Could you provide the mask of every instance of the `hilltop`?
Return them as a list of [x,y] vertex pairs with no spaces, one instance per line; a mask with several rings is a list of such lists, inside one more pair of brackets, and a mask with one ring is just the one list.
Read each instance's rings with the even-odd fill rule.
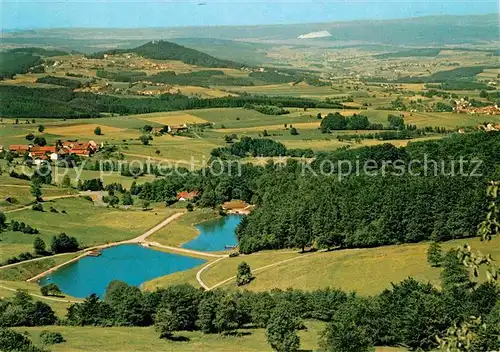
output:
[[90,58],[102,58],[106,55],[113,55],[125,53],[134,53],[145,58],[159,60],[178,60],[188,64],[206,67],[229,68],[239,68],[244,65],[231,61],[219,59],[203,52],[170,42],[161,40],[157,41],[152,41],[138,47],[130,49],[116,49],[102,52],[98,52],[88,56]]

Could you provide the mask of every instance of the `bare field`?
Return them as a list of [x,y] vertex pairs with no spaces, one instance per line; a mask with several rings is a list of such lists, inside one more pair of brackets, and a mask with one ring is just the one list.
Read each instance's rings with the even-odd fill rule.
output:
[[77,124],[79,125],[60,126],[62,127],[50,126],[48,127],[45,132],[51,134],[65,136],[82,136],[86,135],[93,136],[95,128],[100,127],[103,135],[114,133],[122,133],[127,129],[95,124]]
[[140,115],[135,115],[131,116],[131,117],[148,121],[164,125],[178,125],[200,123],[205,123],[209,121],[188,113],[180,112],[168,112],[166,113],[156,113]]

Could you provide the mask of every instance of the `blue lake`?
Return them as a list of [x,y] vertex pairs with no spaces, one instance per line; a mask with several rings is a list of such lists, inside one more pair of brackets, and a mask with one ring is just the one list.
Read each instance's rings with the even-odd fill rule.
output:
[[225,249],[225,246],[236,246],[238,242],[236,236],[236,228],[242,219],[242,215],[229,215],[204,222],[197,225],[196,226],[200,233],[196,238],[182,245],[183,248],[201,251],[221,251]]
[[40,280],[41,286],[52,282],[57,284],[63,292],[74,297],[83,298],[92,293],[96,293],[102,298],[109,282],[113,280],[121,280],[131,285],[138,286],[144,282],[173,273],[190,269],[203,264],[206,260],[158,251],[133,244],[110,247],[102,251],[102,255],[97,257],[85,257],[56,271]]

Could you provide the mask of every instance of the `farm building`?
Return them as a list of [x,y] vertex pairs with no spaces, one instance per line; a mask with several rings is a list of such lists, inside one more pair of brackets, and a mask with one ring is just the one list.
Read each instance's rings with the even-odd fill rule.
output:
[[197,191],[190,192],[185,191],[177,193],[177,197],[176,197],[178,201],[186,201],[194,199],[200,193]]

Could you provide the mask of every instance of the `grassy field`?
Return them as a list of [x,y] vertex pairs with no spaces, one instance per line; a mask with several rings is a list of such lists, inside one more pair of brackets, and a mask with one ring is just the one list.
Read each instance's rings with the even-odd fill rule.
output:
[[[27,143],[25,136],[29,133],[42,136],[51,144],[60,139],[76,139],[80,141],[93,140],[97,142],[106,142],[116,146],[128,161],[135,160],[143,161],[148,158],[172,166],[176,164],[187,166],[193,165],[198,168],[209,158],[211,149],[226,145],[224,135],[231,134],[261,138],[265,129],[270,138],[281,141],[291,148],[310,148],[314,150],[331,150],[354,144],[350,142],[341,142],[337,140],[338,135],[346,133],[356,133],[356,131],[337,131],[330,134],[322,134],[319,129],[321,121],[316,117],[319,112],[325,117],[328,113],[339,112],[347,116],[357,113],[366,114],[372,123],[380,123],[387,125],[387,114],[404,114],[406,123],[420,127],[431,126],[445,127],[452,130],[467,126],[474,126],[485,121],[500,123],[500,115],[495,116],[426,112],[405,112],[375,109],[381,106],[388,106],[395,97],[365,97],[361,94],[354,105],[364,102],[375,103],[366,110],[348,109],[306,109],[288,108],[290,114],[276,116],[263,114],[254,110],[239,108],[226,108],[204,109],[156,113],[127,116],[69,120],[65,121],[49,119],[42,121],[46,128],[42,134],[37,132],[38,121],[34,124],[14,124],[10,121],[0,124],[0,137],[4,145]],[[140,129],[147,124],[154,126],[191,124],[211,122],[214,128],[197,128],[187,137],[165,135],[161,136],[154,136],[152,141],[145,147],[138,138],[144,133]],[[278,85],[283,92],[290,88],[306,90],[310,89],[333,90],[328,87],[311,87],[298,84],[297,86]],[[382,143],[379,141],[365,140],[359,145],[367,145]],[[299,135],[290,135],[290,124],[298,130]],[[95,136],[94,129],[100,127],[104,135]],[[406,144],[399,141],[388,141],[398,145]],[[129,184],[129,180],[123,180]]]
[[54,169],[53,178],[53,182],[57,183],[61,183],[65,175],[68,175],[72,181],[72,186],[76,187],[77,183],[77,175],[81,180],[96,179],[102,179],[105,186],[112,183],[119,183],[123,185],[128,190],[134,181],[138,184],[142,184],[146,182],[154,180],[154,176],[146,174],[146,175],[137,177],[137,178],[122,176],[117,172],[113,172],[88,170],[70,169],[64,168]]
[[[8,298],[12,297],[16,293],[10,289],[21,290],[28,293],[32,294],[41,295],[40,291],[40,287],[35,283],[29,283],[21,281],[8,281],[0,280],[0,298]],[[67,308],[73,303],[69,302],[70,301],[78,300],[69,296],[61,295],[55,298],[59,299],[57,300],[51,299],[52,297],[45,298],[41,297],[34,297],[35,300],[39,300],[44,302],[50,305],[56,314],[60,318],[64,318],[67,312]]]
[[[157,288],[164,288],[172,285],[183,284],[190,284],[195,287],[199,287],[199,283],[196,279],[196,274],[200,269],[202,267],[197,267],[191,269],[175,273],[148,281],[142,284],[142,289],[149,291],[153,291]],[[206,265],[207,263],[203,264]]]
[[[210,334],[206,335],[200,332],[192,332],[182,331],[174,335],[186,337],[187,341],[181,342],[176,342],[164,339],[160,339],[152,327],[114,327],[110,328],[92,327],[79,327],[49,326],[51,327],[16,328],[17,331],[26,331],[33,340],[35,344],[39,344],[39,333],[44,330],[60,332],[67,341],[61,344],[50,346],[52,352],[99,352],[103,351],[110,352],[155,352],[159,351],[184,352],[202,351],[225,352],[256,352],[273,351],[267,343],[264,329],[241,329],[239,336]],[[324,323],[313,321],[305,321],[306,329],[299,331],[301,342],[301,351],[313,351],[318,349],[318,335],[324,328]],[[377,348],[375,352],[395,352],[406,351],[403,349],[382,347],[384,348]]]
[[[310,290],[328,287],[338,288],[347,291],[355,291],[363,295],[372,295],[390,287],[392,282],[398,282],[410,276],[422,281],[439,285],[439,268],[432,268],[427,263],[426,254],[429,243],[420,243],[364,249],[355,249],[301,254],[297,252],[283,251],[274,251],[254,253],[250,255],[224,259],[210,267],[202,273],[201,278],[209,287],[235,276],[238,264],[245,261],[250,265],[256,278],[244,289],[255,291],[269,290],[273,288],[286,289],[290,287],[297,289]],[[451,249],[466,242],[470,243],[475,250],[479,250],[484,253],[491,253],[494,258],[500,258],[500,238],[496,238],[490,243],[483,242],[475,239],[450,241],[443,245],[443,249]],[[145,289],[151,289],[158,287],[163,287],[176,283],[186,282],[195,283],[195,276],[199,268],[179,274],[175,274],[156,279],[146,284]],[[236,289],[234,279],[221,286],[225,288]],[[281,264],[270,265],[282,261],[287,261]],[[256,269],[272,265],[262,270]]]
[[271,96],[288,96],[308,98],[322,98],[340,96],[348,96],[350,91],[328,86],[317,87],[309,85],[303,82],[297,84],[277,84],[253,86],[235,87],[223,87],[224,90],[237,93],[245,92],[253,94],[259,94]]
[[[0,179],[2,180],[2,184],[0,184],[0,211],[6,211],[22,207],[32,203],[35,200],[31,193],[30,183],[26,181],[13,178],[2,177]],[[74,189],[67,189],[50,186],[44,186],[42,189],[43,197],[47,198],[71,195],[73,195],[77,193]],[[11,202],[6,201],[8,197],[12,198]]]
[[152,235],[149,240],[161,243],[161,244],[179,247],[185,243],[196,237],[199,233],[197,229],[192,225],[208,220],[212,219],[218,216],[216,212],[211,209],[204,208],[202,209],[197,209],[192,212],[188,212],[181,217],[175,220],[168,225]]
[[[50,246],[52,236],[65,232],[69,235],[77,238],[80,244],[84,247],[130,239],[140,235],[174,213],[178,210],[163,207],[159,207],[147,212],[137,209],[126,210],[115,208],[107,208],[95,206],[92,202],[82,198],[68,198],[44,203],[45,212],[38,212],[28,209],[6,215],[9,220],[23,221],[41,232],[37,236],[41,237]],[[3,252],[12,254],[12,248],[21,245],[32,245],[35,236],[24,234],[20,232],[5,231],[0,234],[0,259],[4,260],[8,258]],[[50,207],[55,208],[59,213],[49,212]],[[64,209],[67,214],[60,213]]]
[[69,253],[68,254],[60,255],[53,257],[48,257],[37,261],[33,261],[24,263],[11,267],[4,268],[0,267],[0,280],[13,281],[24,281],[33,277],[55,266],[63,263],[74,258],[80,254]]

